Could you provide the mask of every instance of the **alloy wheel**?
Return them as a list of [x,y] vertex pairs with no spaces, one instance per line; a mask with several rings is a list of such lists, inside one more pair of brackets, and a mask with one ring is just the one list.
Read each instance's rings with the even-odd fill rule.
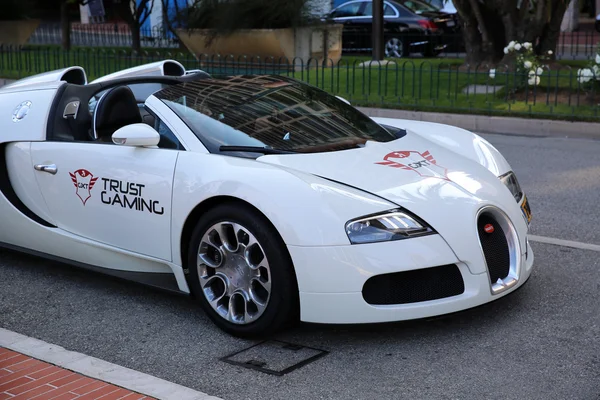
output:
[[404,50],[403,43],[400,39],[396,38],[391,38],[386,42],[385,47],[385,53],[386,57],[402,58],[403,56]]
[[255,236],[247,229],[240,224],[228,221],[224,221],[212,225],[203,235],[198,249],[197,263],[198,275],[203,294],[210,305],[223,319],[236,324],[248,324],[258,319],[266,310],[271,294],[271,273],[269,263],[263,248]]

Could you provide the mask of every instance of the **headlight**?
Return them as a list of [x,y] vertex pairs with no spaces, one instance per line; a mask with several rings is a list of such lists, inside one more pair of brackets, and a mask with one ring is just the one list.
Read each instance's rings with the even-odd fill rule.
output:
[[356,244],[369,243],[398,240],[417,236],[421,236],[435,233],[435,231],[424,222],[420,220],[406,211],[398,209],[379,214],[363,217],[350,221],[346,225],[346,231],[351,243]]
[[499,177],[499,178],[507,187],[513,195],[516,201],[518,202],[522,199],[523,195],[521,188],[514,172],[511,171]]

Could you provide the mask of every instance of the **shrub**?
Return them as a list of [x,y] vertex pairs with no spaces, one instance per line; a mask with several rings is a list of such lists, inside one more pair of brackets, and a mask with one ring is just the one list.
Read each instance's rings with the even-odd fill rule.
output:
[[599,44],[594,58],[590,62],[588,68],[578,69],[578,81],[583,84],[593,84],[594,81],[600,81],[600,44]]
[[[517,85],[518,87],[535,86],[539,85],[545,66],[553,53],[549,50],[547,54],[541,56],[535,54],[532,43],[528,42],[522,43],[511,41],[508,46],[504,48],[504,53],[508,55],[512,54],[516,56],[515,63],[516,75],[519,77]],[[492,69],[490,72],[490,78],[494,79],[496,70]]]

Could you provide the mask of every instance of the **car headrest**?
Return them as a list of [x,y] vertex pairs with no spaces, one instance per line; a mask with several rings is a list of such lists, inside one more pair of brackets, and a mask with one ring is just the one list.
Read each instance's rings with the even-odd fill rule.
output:
[[101,97],[96,106],[94,114],[93,127],[95,138],[102,141],[112,142],[112,134],[117,130],[127,125],[142,122],[142,118],[134,95],[130,88],[126,86],[119,86],[109,90]]

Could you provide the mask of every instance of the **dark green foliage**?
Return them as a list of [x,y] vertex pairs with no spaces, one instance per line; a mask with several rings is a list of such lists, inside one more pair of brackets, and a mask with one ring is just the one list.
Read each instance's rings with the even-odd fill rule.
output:
[[0,21],[3,20],[5,21],[10,20],[18,20],[32,17],[36,16],[31,14],[32,6],[32,2],[27,0],[0,0]]
[[216,35],[225,35],[238,30],[249,29],[277,29],[304,26],[314,23],[315,18],[309,14],[307,4],[310,0],[201,0],[188,10],[186,24],[189,29],[209,29],[214,30]]

